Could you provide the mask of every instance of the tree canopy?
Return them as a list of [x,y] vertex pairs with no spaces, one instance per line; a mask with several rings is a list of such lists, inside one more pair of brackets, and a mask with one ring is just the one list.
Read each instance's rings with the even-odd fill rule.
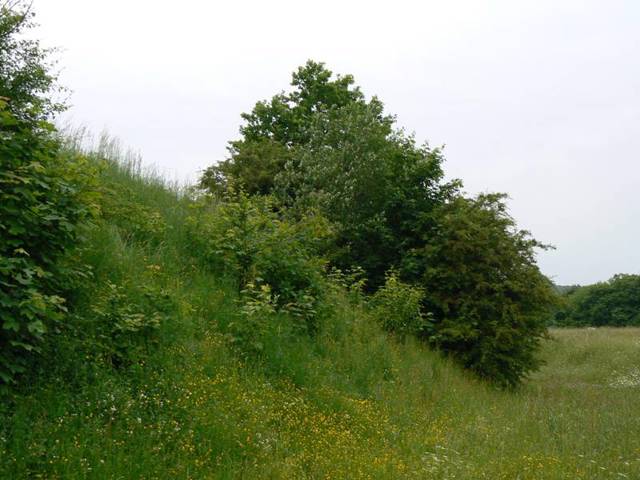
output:
[[231,182],[237,184],[250,194],[269,194],[275,186],[275,178],[283,169],[286,162],[292,155],[295,148],[307,143],[309,139],[309,126],[317,114],[355,103],[364,103],[364,97],[358,87],[354,87],[354,80],[351,75],[332,77],[333,73],[322,64],[311,60],[292,74],[292,91],[288,93],[281,92],[268,100],[257,102],[252,112],[240,114],[245,123],[240,127],[241,139],[228,143],[229,158],[205,170],[201,178],[201,186],[213,191],[223,189]]

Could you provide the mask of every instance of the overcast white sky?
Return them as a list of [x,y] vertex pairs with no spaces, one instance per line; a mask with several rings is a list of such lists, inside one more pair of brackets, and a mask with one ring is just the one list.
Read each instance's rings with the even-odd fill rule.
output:
[[237,138],[241,112],[250,110],[255,102],[288,87],[291,72],[309,58],[325,62],[335,73],[351,73],[367,95],[378,95],[402,125],[433,146],[445,144],[447,175],[464,179],[467,192],[502,191],[511,195],[511,211],[521,227],[531,230],[537,239],[556,245],[557,250],[539,255],[541,270],[560,284],[589,283],[606,279],[617,272],[640,273],[640,4],[637,0],[447,1],[265,1],[33,0],[40,27],[36,35],[48,46],[61,46],[62,82],[73,90],[72,108],[66,117],[99,133],[104,128],[172,178],[196,180],[199,171],[225,156],[226,141]]

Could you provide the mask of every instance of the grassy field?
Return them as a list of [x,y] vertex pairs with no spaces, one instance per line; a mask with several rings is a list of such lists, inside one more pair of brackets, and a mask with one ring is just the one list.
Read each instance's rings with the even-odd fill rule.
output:
[[[115,289],[122,301],[142,304],[144,296],[157,291],[167,300],[168,319],[162,323],[158,345],[149,357],[125,370],[106,369],[72,340],[43,355],[40,373],[0,403],[0,478],[120,479],[291,478],[576,479],[640,478],[640,329],[553,330],[542,354],[547,364],[516,392],[496,391],[414,341],[399,342],[383,333],[358,300],[340,291],[333,292],[334,314],[325,320],[320,335],[313,339],[274,329],[259,360],[248,361],[230,348],[224,329],[237,313],[237,291],[223,279],[215,276],[185,250],[185,224],[190,202],[152,177],[140,178],[126,168],[110,165],[100,175],[130,204],[111,206],[112,218],[92,230],[82,258],[94,267],[95,283],[78,292],[74,315],[89,326],[102,299]],[[130,229],[160,235],[161,241],[141,241]],[[147,224],[131,226],[137,215]]]

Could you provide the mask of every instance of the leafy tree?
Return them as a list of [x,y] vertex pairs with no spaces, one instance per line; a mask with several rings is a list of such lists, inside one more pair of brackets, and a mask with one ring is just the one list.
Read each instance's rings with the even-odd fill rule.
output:
[[54,62],[50,60],[52,50],[42,48],[37,40],[24,38],[21,34],[35,26],[30,5],[22,1],[0,0],[0,97],[4,97],[6,103],[5,110],[17,119],[34,125],[39,121],[50,119],[65,108],[64,103],[55,99],[56,95],[64,91],[57,83],[57,77],[53,72]]
[[[555,296],[548,281],[540,273],[535,262],[535,248],[545,247],[517,228],[513,220],[507,213],[503,195],[491,194],[472,199],[462,196],[460,181],[445,182],[440,150],[417,145],[414,138],[395,128],[395,118],[384,113],[383,104],[376,98],[366,101],[350,76],[331,81],[331,73],[320,64],[309,62],[294,75],[294,91],[257,104],[252,113],[244,115],[243,140],[233,143],[228,161],[209,170],[211,191],[234,182],[250,187],[250,193],[275,193],[279,200],[300,216],[314,208],[332,222],[336,238],[328,254],[333,265],[345,270],[358,265],[367,273],[370,291],[385,284],[385,273],[396,267],[400,276],[391,281],[424,292],[422,318],[429,318],[429,328],[416,329],[427,341],[458,359],[464,366],[504,386],[515,384],[538,364],[534,354],[546,330],[544,315]],[[391,288],[388,284],[378,298]]]
[[399,261],[404,251],[414,246],[416,223],[427,229],[429,211],[458,188],[456,182],[443,185],[442,157],[439,150],[426,146],[418,147],[413,138],[394,128],[395,118],[384,113],[383,104],[375,97],[367,102],[351,75],[332,77],[332,72],[321,63],[309,61],[292,75],[292,92],[275,95],[270,101],[258,102],[251,113],[241,114],[246,123],[240,128],[243,139],[230,143],[230,158],[206,170],[201,179],[201,185],[213,192],[222,192],[232,184],[238,185],[250,194],[269,194],[275,192],[284,205],[294,205],[299,213],[311,208],[317,208],[337,226],[336,240],[331,257],[334,264],[344,269],[359,265],[366,269],[370,288],[383,284],[385,272]]

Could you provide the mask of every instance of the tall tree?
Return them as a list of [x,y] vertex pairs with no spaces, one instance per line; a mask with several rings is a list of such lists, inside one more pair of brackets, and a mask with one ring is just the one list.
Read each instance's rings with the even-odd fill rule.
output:
[[384,282],[385,272],[390,268],[398,265],[401,259],[420,239],[415,232],[428,230],[432,225],[429,213],[457,190],[457,182],[443,183],[442,157],[439,150],[417,145],[412,137],[394,129],[394,117],[384,114],[382,103],[374,97],[369,103],[356,103],[317,114],[308,131],[309,141],[297,149],[294,157],[286,163],[285,171],[276,177],[277,193],[284,201],[302,211],[312,207],[317,208],[337,226],[337,244],[333,256],[334,263],[343,268],[358,265],[365,269],[369,280],[369,288],[375,288]]
[[309,62],[293,76],[294,92],[277,94],[270,102],[259,102],[250,114],[244,114],[243,139],[230,145],[231,158],[208,171],[215,182],[203,184],[215,190],[230,181],[241,183],[251,193],[273,193],[295,213],[316,208],[333,223],[336,240],[329,253],[332,262],[341,267],[359,266],[365,269],[372,290],[382,285],[390,268],[425,292],[423,306],[430,318],[429,328],[422,330],[428,342],[453,356],[466,367],[502,385],[514,385],[536,365],[535,352],[545,331],[547,308],[554,298],[551,286],[535,264],[535,248],[544,247],[518,228],[508,214],[503,195],[493,194],[468,199],[461,191],[461,181],[445,181],[441,150],[417,145],[414,138],[395,127],[395,117],[385,114],[383,104],[375,96],[367,102],[349,75],[331,81],[331,73],[321,64]]

